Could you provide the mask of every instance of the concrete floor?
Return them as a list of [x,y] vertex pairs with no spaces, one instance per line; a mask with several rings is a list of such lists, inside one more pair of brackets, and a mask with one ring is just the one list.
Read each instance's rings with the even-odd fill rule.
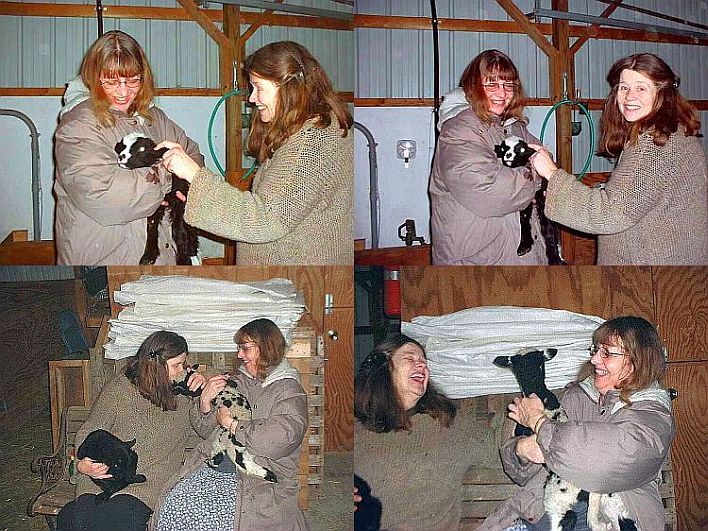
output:
[[[26,513],[27,504],[32,495],[37,493],[41,484],[38,474],[30,473],[30,463],[34,457],[51,454],[51,439],[50,420],[48,411],[42,415],[33,417],[14,433],[0,437],[0,447],[2,454],[0,461],[0,531],[46,531],[48,527],[43,517],[29,517]],[[304,514],[312,531],[353,530],[352,494],[353,474],[353,453],[325,453],[325,471],[323,483],[318,489],[312,492],[310,506]]]

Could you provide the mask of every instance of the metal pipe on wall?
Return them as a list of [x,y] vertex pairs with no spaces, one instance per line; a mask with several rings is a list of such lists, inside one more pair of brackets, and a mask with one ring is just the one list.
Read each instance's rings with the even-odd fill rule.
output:
[[372,235],[371,242],[371,248],[374,249],[378,248],[379,243],[378,194],[378,173],[376,147],[377,145],[373,136],[369,129],[360,123],[354,121],[354,128],[362,132],[367,140],[369,151],[369,168],[370,192],[369,196],[370,208],[371,230]]
[[39,141],[39,134],[35,125],[31,119],[26,115],[19,111],[8,109],[0,109],[0,115],[13,116],[18,118],[24,122],[30,130],[32,159],[32,177],[33,223],[33,240],[37,241],[41,240],[41,208],[40,204],[41,188]]

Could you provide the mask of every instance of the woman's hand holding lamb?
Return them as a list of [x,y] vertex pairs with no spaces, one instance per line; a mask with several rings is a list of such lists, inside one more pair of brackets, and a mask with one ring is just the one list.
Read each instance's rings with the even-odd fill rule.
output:
[[543,418],[545,418],[544,410],[545,410],[543,402],[538,398],[536,394],[532,394],[528,397],[515,397],[513,403],[508,406],[509,412],[508,417],[522,425],[535,430],[537,423]]
[[211,401],[224,389],[228,375],[214,375],[207,382],[200,397],[200,411],[205,414],[209,413],[211,411],[212,407]]
[[539,175],[544,178],[548,179],[552,173],[558,169],[548,151],[544,146],[534,144],[530,144],[528,146],[538,151],[533,155],[531,156],[530,161],[532,169]]
[[170,149],[163,156],[162,163],[167,170],[190,183],[201,167],[188,155],[180,144],[168,141],[164,141],[156,146],[156,150],[163,147]]
[[112,475],[107,473],[109,468],[106,464],[94,461],[88,457],[78,460],[76,467],[79,473],[85,474],[94,479],[108,479],[113,477]]
[[516,444],[516,454],[523,460],[538,464],[542,464],[545,463],[545,459],[539,446],[536,439],[536,434],[528,437],[521,437]]

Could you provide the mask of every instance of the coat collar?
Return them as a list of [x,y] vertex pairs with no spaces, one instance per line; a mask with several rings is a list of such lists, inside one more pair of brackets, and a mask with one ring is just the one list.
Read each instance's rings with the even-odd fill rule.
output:
[[[283,360],[277,365],[268,369],[266,377],[261,383],[261,387],[265,388],[269,385],[277,381],[290,378],[295,380],[299,383],[301,383],[299,372],[295,368],[291,366],[287,358],[283,358]],[[239,367],[239,371],[251,380],[257,379],[247,372],[243,367]]]
[[[644,401],[657,402],[671,412],[671,400],[667,391],[662,388],[657,381],[653,384],[630,395],[629,398],[632,403]],[[589,376],[578,384],[581,388],[595,403],[600,403],[601,396],[594,384],[593,376]],[[611,414],[613,414],[626,406],[626,404],[620,400],[618,391],[613,390],[607,393],[604,398],[604,405],[610,407],[611,405]]]

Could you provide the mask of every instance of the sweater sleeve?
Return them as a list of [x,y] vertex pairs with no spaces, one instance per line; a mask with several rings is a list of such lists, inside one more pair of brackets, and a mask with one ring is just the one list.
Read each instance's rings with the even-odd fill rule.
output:
[[561,477],[590,492],[605,493],[618,492],[636,488],[655,479],[669,448],[673,435],[673,424],[670,412],[659,405],[644,403],[640,410],[622,409],[606,422],[577,420],[572,418],[572,410],[566,408],[571,419],[566,422],[545,421],[539,429],[538,442],[546,461],[547,466]]
[[443,127],[439,140],[436,156],[439,161],[439,173],[446,187],[459,203],[482,218],[498,217],[523,210],[533,198],[535,191],[535,180],[527,178],[529,170],[525,168],[509,168],[504,166],[484,140],[481,132],[470,116],[460,114],[448,128]]
[[320,202],[326,199],[329,185],[326,181],[324,167],[333,163],[326,153],[326,132],[315,127],[306,127],[297,133],[278,149],[271,160],[260,170],[256,178],[259,184],[254,191],[242,191],[232,186],[205,169],[200,170],[193,179],[186,206],[185,219],[191,224],[213,234],[234,240],[250,243],[264,243],[276,241],[296,229]]
[[659,182],[658,176],[670,174],[670,166],[673,162],[670,157],[665,160],[651,149],[649,153],[638,152],[630,161],[619,161],[626,166],[621,172],[631,172],[631,176],[614,177],[619,167],[615,169],[604,189],[587,186],[562,169],[556,170],[550,177],[546,197],[545,212],[549,218],[570,228],[594,234],[615,234],[626,230],[637,224],[648,212],[655,208],[663,193],[663,186]]
[[123,375],[118,375],[104,386],[92,407],[89,416],[85,422],[77,432],[75,440],[75,445],[77,449],[91,432],[101,429],[111,432],[115,423],[121,396],[125,394],[125,384],[131,385]]
[[199,408],[199,401],[194,399],[194,404],[189,411],[189,416],[191,425],[195,432],[203,439],[207,439],[213,432],[217,426],[216,415],[216,408],[212,408],[208,413],[204,414]]
[[302,443],[307,425],[307,397],[300,384],[293,380],[286,380],[279,384],[271,384],[271,391],[277,393],[271,413],[267,418],[248,421],[239,421],[235,436],[237,440],[246,446],[253,454],[273,460],[282,458],[293,453]]
[[55,147],[57,178],[73,203],[79,210],[102,226],[121,225],[150,216],[159,206],[164,196],[171,188],[171,180],[161,171],[159,183],[148,182],[145,178],[149,169],[145,168],[132,170],[120,168],[117,164],[114,146],[109,146],[103,139],[96,125],[89,120],[75,119],[60,125],[55,134]]

